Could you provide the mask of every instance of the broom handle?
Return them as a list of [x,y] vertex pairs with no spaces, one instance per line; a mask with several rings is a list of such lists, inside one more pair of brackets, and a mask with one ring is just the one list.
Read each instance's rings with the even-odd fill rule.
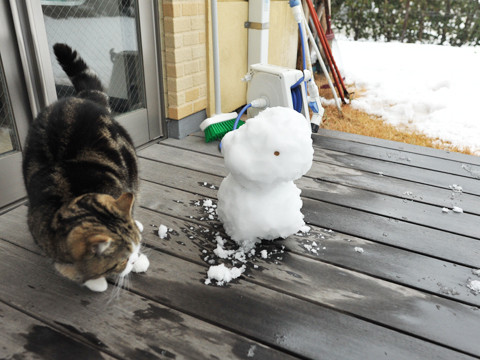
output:
[[217,3],[217,0],[211,0],[211,6],[212,28],[212,34],[213,54],[214,76],[214,83],[215,105],[215,114],[221,114],[221,102],[220,79],[219,51],[218,28]]

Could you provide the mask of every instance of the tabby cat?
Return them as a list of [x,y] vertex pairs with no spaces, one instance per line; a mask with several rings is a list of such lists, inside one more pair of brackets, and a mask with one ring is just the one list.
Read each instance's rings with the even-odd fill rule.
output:
[[58,272],[68,278],[84,285],[94,291],[105,291],[108,287],[106,277],[116,275],[122,279],[130,272],[145,272],[149,265],[147,257],[140,253],[140,229],[131,215],[138,186],[137,159],[131,138],[122,126],[113,119],[110,112],[108,96],[104,92],[101,82],[77,53],[66,44],[54,44],[54,52],[59,63],[74,85],[77,96],[61,99],[44,109],[32,123],[27,138],[23,161],[23,174],[29,202],[28,225],[35,241],[53,261]]

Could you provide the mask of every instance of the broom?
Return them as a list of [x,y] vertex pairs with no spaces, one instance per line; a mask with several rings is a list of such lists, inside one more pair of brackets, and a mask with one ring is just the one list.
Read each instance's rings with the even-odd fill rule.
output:
[[221,107],[220,82],[219,62],[218,39],[217,0],[211,0],[212,31],[213,54],[214,70],[214,79],[215,101],[215,111],[216,115],[206,119],[200,124],[200,128],[205,134],[205,141],[208,142],[220,139],[228,132],[233,130],[233,126],[237,117],[237,112],[221,114]]
[[[204,131],[205,137],[205,142],[209,142],[222,139],[225,134],[233,130],[237,115],[236,111],[231,113],[219,114],[209,118],[203,121],[200,125],[200,130]],[[238,128],[245,123],[240,120],[238,124]]]

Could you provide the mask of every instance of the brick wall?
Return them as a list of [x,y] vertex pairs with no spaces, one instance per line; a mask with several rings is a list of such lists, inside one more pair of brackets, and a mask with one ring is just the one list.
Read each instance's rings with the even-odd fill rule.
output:
[[163,20],[165,63],[168,118],[179,120],[183,118],[206,108],[207,104],[207,73],[206,50],[206,0],[163,0],[162,4],[163,10]]

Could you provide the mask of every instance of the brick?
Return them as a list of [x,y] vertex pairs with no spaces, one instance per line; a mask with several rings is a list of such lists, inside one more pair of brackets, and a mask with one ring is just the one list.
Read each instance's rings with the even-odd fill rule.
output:
[[175,33],[178,33],[192,30],[191,25],[191,21],[190,17],[176,17],[178,18],[173,18],[173,28]]
[[178,106],[186,103],[185,98],[185,92],[182,92],[178,93],[174,92],[168,94],[168,106]]
[[165,47],[168,48],[179,48],[183,46],[184,44],[183,39],[183,35],[181,34],[180,34],[169,33],[165,34]]
[[187,3],[183,3],[182,6],[182,16],[194,16],[198,15],[198,7],[197,3],[193,2],[189,2]]
[[206,99],[207,93],[207,88],[206,84],[198,87],[199,91],[199,98],[205,97]]
[[200,99],[194,102],[193,107],[193,112],[195,113],[204,109],[206,109],[207,105],[207,99],[205,98],[201,99]]
[[199,62],[197,61],[191,61],[183,64],[184,66],[184,71],[185,75],[188,75],[196,73],[200,71]]
[[174,32],[174,28],[173,17],[164,17],[164,29],[165,33],[172,33]]
[[192,76],[193,84],[191,85],[196,86],[200,86],[206,84],[207,81],[206,72],[201,72],[197,73]]
[[206,42],[206,32],[204,31],[199,31],[197,32],[198,36],[198,43],[201,44],[205,44]]
[[184,64],[179,64],[171,63],[166,65],[166,76],[169,78],[179,78],[184,76],[185,75]]
[[193,17],[190,17],[189,20],[191,22],[190,29],[194,31],[201,31],[201,30],[205,31],[206,27],[206,20],[205,16],[197,16]]
[[170,107],[168,108],[169,118],[178,120],[183,118],[193,113],[193,106],[191,103],[176,107]]
[[199,37],[197,32],[190,32],[188,33],[183,33],[182,42],[184,45],[185,46],[198,45],[199,43]]
[[184,48],[175,49],[173,52],[174,63],[180,63],[190,61],[192,60],[192,49],[189,47],[182,47]]
[[187,90],[185,93],[185,102],[192,102],[198,100],[199,94],[199,89],[197,88],[192,88],[194,89]]
[[206,46],[203,44],[199,44],[201,45],[192,46],[191,49],[191,59],[196,60],[194,59],[205,58],[206,56]]
[[182,16],[182,5],[178,3],[174,3],[164,2],[163,5],[163,13],[164,17],[175,17]]
[[194,81],[193,76],[184,76],[186,77],[178,78],[167,78],[167,88],[170,93],[170,91],[174,92],[178,92],[192,88],[194,85]]
[[208,2],[209,1],[199,1],[197,5],[198,9],[198,15],[204,15],[206,14],[206,10]]

